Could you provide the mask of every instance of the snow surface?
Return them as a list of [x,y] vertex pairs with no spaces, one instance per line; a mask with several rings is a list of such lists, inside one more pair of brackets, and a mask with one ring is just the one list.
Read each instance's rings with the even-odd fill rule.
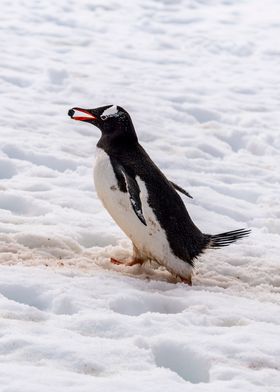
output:
[[[172,391],[280,391],[280,300],[279,254],[280,250],[279,159],[280,140],[279,83],[280,4],[278,0],[106,0],[59,0],[2,0],[0,19],[1,37],[0,79],[1,99],[0,190],[0,294],[0,390],[4,392]],[[132,116],[140,141],[168,177],[189,191],[195,200],[184,199],[194,220],[204,232],[214,233],[245,227],[253,228],[251,237],[225,249],[208,252],[198,261],[192,288],[174,281],[167,272],[150,266],[126,268],[110,264],[109,257],[130,258],[131,245],[101,206],[93,189],[92,168],[94,149],[100,132],[92,126],[70,120],[66,112],[72,107],[95,107],[114,103],[123,106]]]

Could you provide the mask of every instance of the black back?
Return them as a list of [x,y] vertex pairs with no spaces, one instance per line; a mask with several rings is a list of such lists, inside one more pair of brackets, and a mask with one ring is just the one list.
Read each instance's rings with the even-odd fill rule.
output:
[[[117,143],[108,143],[108,139],[102,136],[98,143],[98,147],[103,148],[110,157],[112,166],[117,160],[134,179],[138,175],[143,182],[144,180],[148,193],[148,202],[163,229],[165,230],[169,244],[175,256],[193,265],[192,260],[200,254],[209,240],[195,225],[191,219],[181,198],[169,181],[154,163],[141,145],[136,141],[132,143],[124,144],[120,141]],[[122,192],[127,192],[123,178],[116,174],[119,188]]]

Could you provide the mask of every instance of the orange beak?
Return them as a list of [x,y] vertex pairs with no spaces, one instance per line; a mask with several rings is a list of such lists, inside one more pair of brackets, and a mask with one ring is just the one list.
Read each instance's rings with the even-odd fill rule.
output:
[[[92,114],[91,113],[90,111],[85,109],[79,108],[73,108],[69,110],[68,114],[72,119],[80,121],[96,120],[98,118]],[[84,115],[85,116],[76,115],[76,112],[80,112],[86,114],[86,116]]]

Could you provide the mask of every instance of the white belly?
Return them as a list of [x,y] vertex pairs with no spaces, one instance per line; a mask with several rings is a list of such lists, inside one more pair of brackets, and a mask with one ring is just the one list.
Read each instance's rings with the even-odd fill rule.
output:
[[139,219],[132,208],[129,198],[129,194],[120,191],[117,184],[117,180],[108,155],[105,151],[97,147],[97,154],[94,169],[94,180],[97,194],[106,209],[118,225],[131,240],[134,246],[137,250],[137,256],[144,260],[149,259],[155,260],[166,267],[170,271],[181,276],[189,276],[191,272],[191,267],[185,262],[179,259],[175,256],[170,248],[165,232],[161,227],[158,222],[153,211],[147,203],[147,190],[144,182],[138,176],[136,179],[140,189],[140,195],[143,213],[147,224],[146,227]]

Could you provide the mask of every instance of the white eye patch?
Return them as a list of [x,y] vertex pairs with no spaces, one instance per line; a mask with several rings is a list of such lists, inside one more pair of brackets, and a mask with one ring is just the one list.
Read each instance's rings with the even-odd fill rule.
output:
[[108,118],[108,117],[115,116],[118,114],[118,110],[116,105],[113,105],[105,110],[104,111],[101,116],[100,116],[102,120],[104,120]]

